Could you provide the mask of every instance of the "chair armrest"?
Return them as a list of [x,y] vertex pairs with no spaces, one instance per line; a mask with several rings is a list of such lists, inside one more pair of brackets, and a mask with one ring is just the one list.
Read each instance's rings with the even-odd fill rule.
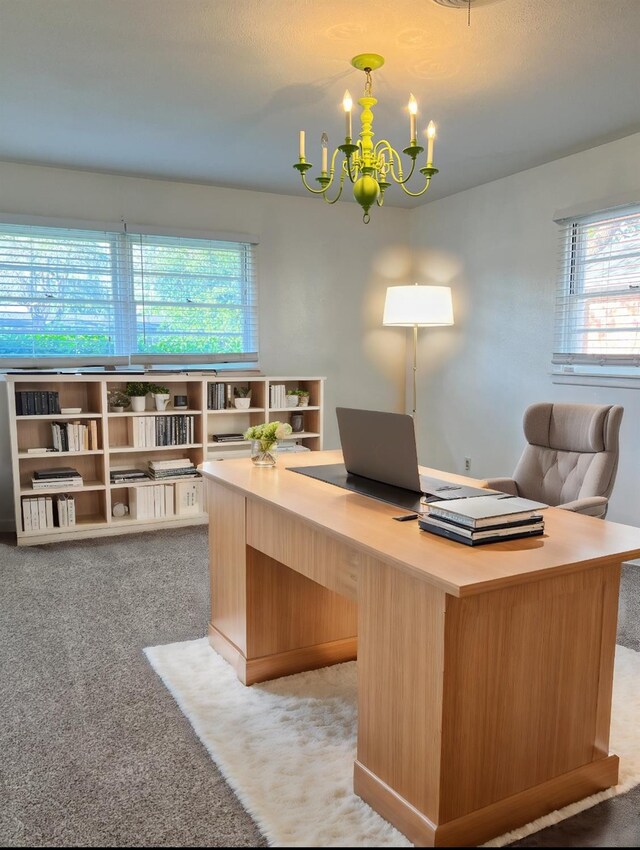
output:
[[492,489],[507,493],[513,496],[518,496],[519,494],[516,482],[510,478],[505,477],[499,478],[484,479],[483,484],[490,489]]
[[563,504],[557,505],[558,508],[600,518],[604,518],[606,514],[608,505],[608,499],[604,497],[587,497],[580,499],[574,500]]

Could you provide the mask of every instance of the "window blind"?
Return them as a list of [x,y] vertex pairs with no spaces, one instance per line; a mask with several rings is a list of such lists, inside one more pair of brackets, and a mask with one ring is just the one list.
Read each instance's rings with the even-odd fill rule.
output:
[[140,356],[132,357],[133,362],[156,362],[179,355],[215,355],[240,361],[257,359],[257,311],[255,285],[254,252],[251,244],[140,234],[127,234],[127,241],[131,264],[132,308],[131,325],[136,333],[130,349]]
[[175,237],[67,227],[48,227],[0,223],[0,358],[23,365],[22,361],[56,361],[77,358],[87,362],[208,362],[257,360],[257,319],[254,247],[250,242],[227,242],[201,238]]
[[560,261],[556,307],[556,331],[553,360],[557,364],[594,364],[604,366],[640,366],[640,207],[634,206],[593,215],[572,218],[560,222]]

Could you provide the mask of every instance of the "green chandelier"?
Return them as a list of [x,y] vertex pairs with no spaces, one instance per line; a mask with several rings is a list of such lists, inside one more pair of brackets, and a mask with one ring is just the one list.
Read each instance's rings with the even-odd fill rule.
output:
[[[376,54],[360,54],[351,60],[351,64],[366,75],[364,95],[357,100],[362,108],[360,137],[355,144],[352,137],[352,98],[347,89],[343,98],[346,126],[345,143],[337,147],[332,154],[330,168],[328,160],[328,135],[323,133],[321,139],[322,156],[321,175],[315,179],[321,187],[315,190],[307,181],[306,172],[314,166],[305,159],[305,130],[300,131],[299,161],[292,166],[299,171],[303,184],[311,193],[321,195],[327,203],[333,204],[341,197],[346,177],[353,185],[354,197],[364,211],[363,218],[364,224],[370,221],[369,209],[374,205],[382,206],[387,188],[395,182],[408,196],[419,197],[428,190],[432,178],[439,170],[433,166],[433,152],[436,133],[433,121],[429,123],[427,130],[428,145],[425,166],[418,170],[425,178],[425,185],[418,191],[410,191],[407,186],[415,171],[417,158],[425,150],[417,142],[416,121],[417,103],[412,94],[409,101],[410,133],[409,145],[401,152],[412,160],[408,174],[404,176],[400,154],[384,139],[373,144],[373,108],[378,100],[372,96],[372,85],[371,72],[384,65],[384,58]],[[331,200],[328,194],[336,179],[336,161],[340,153],[345,157],[338,166],[339,174],[337,193]]]

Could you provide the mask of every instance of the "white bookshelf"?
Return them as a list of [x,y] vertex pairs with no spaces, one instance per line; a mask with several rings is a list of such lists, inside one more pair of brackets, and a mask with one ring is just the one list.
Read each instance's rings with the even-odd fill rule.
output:
[[[242,439],[225,442],[214,441],[215,434],[244,433],[249,426],[268,421],[290,422],[292,413],[303,413],[303,430],[291,436],[301,445],[311,450],[322,450],[324,377],[313,377],[244,375],[240,373],[218,374],[161,373],[154,371],[143,375],[122,373],[80,374],[13,374],[4,376],[7,387],[17,545],[29,545],[200,524],[207,522],[205,499],[197,513],[142,520],[112,516],[113,505],[119,502],[129,507],[129,493],[134,488],[152,486],[154,481],[110,483],[110,471],[118,467],[147,469],[148,461],[188,457],[196,467],[204,461],[250,456],[250,444]],[[149,447],[131,446],[129,419],[135,416],[166,416],[193,415],[195,441],[183,444]],[[61,493],[72,495],[75,500],[76,525],[26,531],[23,522],[22,499]],[[113,412],[108,409],[108,389],[124,389],[128,381],[144,381],[166,385],[170,389],[171,400],[165,411],[155,411],[153,396],[147,396],[145,412]],[[51,422],[86,422],[96,419],[98,446],[78,451],[34,453],[28,449],[52,447]],[[16,414],[16,393],[22,392],[58,392],[61,407],[80,408],[81,412],[72,414]],[[34,490],[31,481],[34,470],[74,467],[83,477],[83,487],[56,487]],[[222,385],[225,404],[236,386],[251,386],[251,404],[247,409],[228,408],[208,409],[211,384]],[[305,407],[269,407],[270,389],[275,384],[289,389],[307,389],[310,403]],[[187,408],[173,408],[173,398],[177,395],[187,396]],[[175,478],[161,482],[171,486]]]

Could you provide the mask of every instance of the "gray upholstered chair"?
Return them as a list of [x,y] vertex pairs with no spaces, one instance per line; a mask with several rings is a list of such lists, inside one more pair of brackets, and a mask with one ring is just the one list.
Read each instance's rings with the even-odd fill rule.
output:
[[523,421],[524,432],[528,443],[518,463],[512,478],[486,479],[489,487],[569,510],[604,518],[615,479],[618,462],[618,437],[623,411],[622,406],[604,405],[536,403],[526,409]]

